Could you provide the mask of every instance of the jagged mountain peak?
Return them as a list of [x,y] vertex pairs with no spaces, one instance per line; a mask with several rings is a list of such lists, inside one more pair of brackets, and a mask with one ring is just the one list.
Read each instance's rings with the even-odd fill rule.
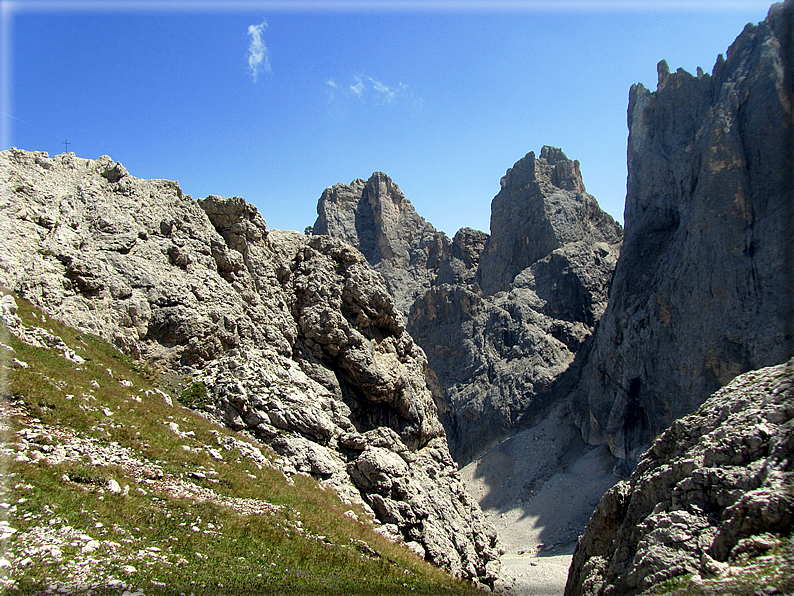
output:
[[586,192],[582,179],[579,162],[570,160],[560,148],[543,146],[540,158],[536,158],[534,152],[529,153],[510,168],[501,181],[501,190],[492,201],[491,218],[491,233],[480,260],[477,279],[485,294],[493,294],[507,289],[518,273],[562,246],[576,241],[601,242],[614,245],[622,239],[622,227],[599,207],[594,197]]
[[586,192],[580,169],[580,164],[578,160],[570,160],[560,148],[545,145],[542,147],[539,159],[532,150],[510,168],[500,182],[502,189],[513,187],[517,188],[534,182],[543,185],[549,185],[564,190],[577,191],[582,193]]
[[[538,159],[532,151],[517,162],[502,179],[502,189],[493,202],[492,235],[463,227],[451,241],[418,215],[393,182],[382,173],[376,173],[366,182],[328,187],[320,199],[314,233],[329,234],[355,245],[384,277],[398,305],[408,317],[408,329],[426,353],[440,385],[436,399],[454,457],[463,465],[490,445],[541,415],[544,408],[567,393],[572,376],[568,370],[579,348],[592,331],[606,306],[608,287],[617,257],[622,230],[585,190],[578,161],[569,160],[561,149],[544,145]],[[529,256],[514,248],[534,246]],[[497,298],[497,290],[510,290]]]
[[383,275],[398,307],[406,314],[416,297],[429,288],[438,271],[451,243],[443,232],[438,232],[432,225],[419,215],[395,182],[383,172],[374,172],[367,181],[356,179],[349,185],[337,184],[324,190],[318,202],[318,217],[312,229],[313,234],[327,234],[344,241],[361,251],[373,267]]
[[641,85],[632,86],[628,110],[628,172],[625,214],[626,235],[612,285],[610,299],[579,387],[575,416],[587,442],[608,444],[615,455],[636,461],[655,436],[679,417],[696,410],[705,399],[740,373],[785,361],[794,354],[794,307],[790,292],[794,182],[792,155],[794,87],[794,56],[792,52],[793,1],[771,7],[767,21],[747,26],[730,47],[726,59],[718,59],[712,75],[696,77],[680,69],[673,73],[661,62],[659,87],[653,93]]

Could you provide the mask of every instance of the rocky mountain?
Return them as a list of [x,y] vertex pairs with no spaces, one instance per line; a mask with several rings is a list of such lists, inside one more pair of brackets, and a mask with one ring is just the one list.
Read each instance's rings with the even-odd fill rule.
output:
[[[319,200],[317,221],[306,234],[269,230],[258,211],[239,197],[192,200],[172,181],[136,179],[109,157],[91,160],[11,149],[0,154],[0,283],[49,314],[189,381],[185,397],[202,414],[273,448],[286,475],[308,474],[378,517],[381,532],[460,577],[493,586],[499,572],[497,537],[474,498],[465,493],[457,468],[512,435],[473,464],[464,477],[502,519],[530,518],[542,507],[547,536],[533,526],[536,551],[547,537],[561,550],[578,531],[599,490],[636,471],[604,497],[576,549],[567,594],[630,594],[714,581],[741,588],[741,577],[772,577],[790,582],[792,506],[791,446],[794,310],[790,264],[794,258],[794,115],[794,0],[772,6],[765,22],[747,26],[711,73],[672,72],[660,61],[656,92],[635,84],[630,92],[626,234],[585,190],[578,163],[553,146],[528,154],[507,171],[492,205],[491,234],[463,228],[450,240],[419,216],[395,183],[381,173],[328,188]],[[571,503],[574,483],[587,485],[585,501]],[[552,520],[564,492],[569,520]],[[509,548],[519,557],[527,550],[514,532]]]
[[[695,413],[675,421],[642,457],[630,479],[613,487],[602,499],[577,546],[565,592],[566,596],[622,594],[632,596],[666,581],[669,594],[674,586],[700,588],[703,593],[738,594],[769,586],[767,593],[794,593],[794,548],[790,535],[794,520],[794,360],[787,363],[743,374],[708,399]],[[668,581],[680,578],[677,584]]]
[[543,147],[539,159],[531,152],[514,165],[502,180],[502,189],[492,202],[491,232],[480,256],[474,284],[437,284],[414,304],[409,319],[409,331],[428,356],[428,360],[445,391],[444,407],[441,411],[453,455],[462,465],[518,429],[539,422],[553,404],[567,397],[577,377],[576,356],[593,331],[606,305],[609,285],[620,248],[621,226],[599,208],[595,199],[585,191],[577,162],[569,160],[559,148]]
[[[579,162],[570,160],[559,148],[544,146],[538,159],[531,152],[509,169],[501,181],[501,189],[491,203],[491,234],[482,253],[476,278],[486,296],[509,289],[512,282],[519,273],[566,245],[581,243],[588,246],[598,243],[613,245],[620,243],[622,236],[621,226],[600,209],[595,198],[587,193],[581,175]],[[574,301],[580,304],[585,296],[574,296]],[[598,301],[605,303],[606,296],[602,295]],[[601,312],[595,312],[591,318],[598,318]]]
[[311,231],[315,235],[329,235],[344,241],[358,249],[376,271],[382,274],[398,308],[407,314],[413,301],[427,290],[438,274],[443,261],[450,251],[450,240],[417,214],[413,206],[394,182],[382,172],[376,172],[366,181],[357,178],[349,185],[337,184],[325,190],[317,203],[318,217]]
[[[361,180],[327,189],[320,199],[314,233],[326,233],[359,246],[372,265],[383,274],[390,288],[404,283],[405,279],[422,280],[422,285],[403,285],[403,303],[411,302],[407,329],[424,351],[439,382],[437,402],[455,460],[462,465],[520,427],[539,421],[550,405],[568,396],[578,375],[573,361],[606,307],[608,290],[620,246],[622,229],[586,191],[577,161],[569,160],[559,148],[543,147],[539,159],[531,152],[515,164],[501,181],[502,189],[492,202],[491,235],[465,228],[450,241],[419,217],[390,179],[376,172],[366,184]],[[369,216],[370,212],[393,214],[389,217]]]
[[578,388],[573,415],[587,443],[608,445],[615,455],[635,462],[657,434],[680,417],[696,410],[709,395],[742,372],[784,362],[794,354],[794,304],[792,297],[794,198],[794,41],[792,35],[794,4],[790,1],[772,6],[767,19],[755,26],[749,24],[709,74],[670,73],[666,62],[659,62],[657,90],[653,93],[640,84],[632,86],[629,105],[628,181],[625,214],[626,233],[606,308]]
[[338,490],[344,498],[365,503],[383,523],[383,531],[460,577],[490,584],[498,567],[496,536],[460,483],[428,385],[427,359],[406,331],[404,319],[379,276],[356,249],[329,237],[268,230],[261,215],[241,198],[208,197],[198,202],[183,194],[175,182],[137,179],[107,156],[92,161],[67,154],[55,156],[13,149],[0,152],[0,227],[4,240],[0,249],[0,283],[73,327],[99,335],[133,356],[192,377],[196,405],[231,428],[253,434],[280,454],[285,471],[307,473]]

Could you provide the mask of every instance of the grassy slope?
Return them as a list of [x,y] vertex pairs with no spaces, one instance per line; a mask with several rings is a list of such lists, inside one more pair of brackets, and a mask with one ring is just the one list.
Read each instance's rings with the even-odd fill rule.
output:
[[[262,458],[252,449],[256,442],[213,424],[174,401],[172,406],[156,388],[166,386],[165,378],[124,356],[99,339],[78,332],[48,318],[17,297],[18,314],[26,326],[49,329],[86,361],[80,365],[66,359],[58,349],[30,347],[0,328],[0,342],[13,348],[13,353],[0,346],[5,383],[1,404],[4,412],[0,452],[0,570],[9,594],[54,592],[104,594],[257,594],[298,593],[327,594],[479,593],[375,533],[360,508],[343,504],[334,492],[321,489],[312,478],[297,476],[290,480],[268,462],[276,457],[261,446]],[[361,521],[352,520],[351,508]]]

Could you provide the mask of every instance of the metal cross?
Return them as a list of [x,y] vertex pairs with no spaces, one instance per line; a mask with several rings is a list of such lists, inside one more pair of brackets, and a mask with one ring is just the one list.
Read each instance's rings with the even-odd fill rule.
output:
[[66,148],[66,152],[68,152],[68,145],[70,144],[67,139],[66,141],[62,142],[65,146]]

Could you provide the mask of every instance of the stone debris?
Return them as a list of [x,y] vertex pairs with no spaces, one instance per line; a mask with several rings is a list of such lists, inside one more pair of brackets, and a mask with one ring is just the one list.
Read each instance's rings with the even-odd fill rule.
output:
[[[14,504],[0,503],[0,514],[9,519],[0,520],[0,544],[14,536],[13,549],[6,546],[4,553],[7,566],[0,564],[0,568],[14,569],[23,568],[35,562],[57,564],[67,569],[68,581],[51,582],[50,589],[62,593],[84,592],[89,589],[105,587],[132,589],[127,580],[107,576],[115,566],[127,576],[133,576],[140,567],[158,563],[164,565],[181,565],[185,562],[180,555],[144,542],[142,538],[126,534],[122,541],[131,544],[140,543],[140,548],[131,555],[110,537],[119,534],[98,521],[90,528],[74,528],[47,507],[43,511],[23,514],[27,529],[21,531],[11,525],[15,516],[22,515]],[[90,466],[99,471],[112,467],[120,469],[149,490],[138,489],[143,494],[153,493],[197,501],[210,501],[232,509],[242,515],[270,515],[284,508],[261,500],[228,497],[191,481],[165,472],[159,465],[124,447],[78,434],[68,427],[51,426],[29,418],[12,402],[2,402],[2,419],[16,418],[23,421],[26,426],[0,445],[0,456],[48,466],[66,464]],[[102,497],[103,490],[124,496],[129,493],[129,486],[121,487],[117,480],[109,477],[104,483],[64,473],[62,480],[78,490],[94,490]],[[240,456],[256,466],[269,461],[256,447],[229,436],[235,446],[249,445],[247,449],[240,449]],[[18,504],[25,502],[24,494],[28,490],[36,490],[34,486],[17,484],[6,488],[12,490]],[[285,531],[298,531],[309,538],[320,540],[289,520],[283,520]],[[8,588],[15,586],[13,575],[0,577],[0,584]],[[207,529],[197,528],[203,532],[214,532],[207,523]]]
[[[36,327],[26,327],[17,315],[17,306],[13,296],[6,294],[0,297],[0,318],[10,332],[28,345],[41,348],[47,347],[54,348],[61,352],[64,358],[76,364],[82,364],[86,361],[80,356],[59,337],[42,328]],[[14,358],[13,362],[20,368],[28,368],[27,364]]]

